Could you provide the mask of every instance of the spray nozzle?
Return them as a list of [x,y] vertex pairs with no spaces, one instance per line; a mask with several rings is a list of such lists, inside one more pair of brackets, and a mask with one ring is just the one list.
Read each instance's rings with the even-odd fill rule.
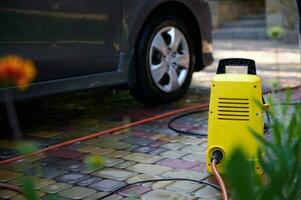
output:
[[215,160],[217,165],[223,158],[223,154],[221,150],[216,150],[214,151],[213,151],[211,159],[211,164],[213,161],[214,160]]

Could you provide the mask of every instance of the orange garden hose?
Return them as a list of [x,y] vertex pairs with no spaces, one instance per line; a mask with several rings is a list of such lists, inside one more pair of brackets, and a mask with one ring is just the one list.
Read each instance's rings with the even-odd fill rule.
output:
[[221,189],[222,199],[224,200],[228,200],[228,196],[226,187],[223,180],[216,167],[217,161],[218,160],[214,159],[212,160],[212,164],[211,164],[213,172],[219,184]]

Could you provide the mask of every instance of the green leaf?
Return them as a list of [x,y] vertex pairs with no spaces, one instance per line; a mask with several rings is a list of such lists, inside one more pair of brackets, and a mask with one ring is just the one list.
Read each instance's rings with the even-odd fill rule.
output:
[[28,200],[38,200],[38,198],[35,190],[34,183],[32,179],[28,177],[25,177],[21,178],[21,186],[23,189],[25,198]]

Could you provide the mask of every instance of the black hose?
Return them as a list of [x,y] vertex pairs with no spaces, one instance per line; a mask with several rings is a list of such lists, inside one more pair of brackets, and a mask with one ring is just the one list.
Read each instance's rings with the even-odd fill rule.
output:
[[215,185],[204,181],[207,177],[205,179],[199,180],[190,179],[182,178],[172,178],[160,179],[146,180],[133,183],[128,184],[115,190],[108,194],[98,199],[104,199],[112,195],[122,191],[134,185],[146,183],[156,182],[171,181],[188,181],[198,183],[200,184],[209,186],[219,191],[220,191],[220,189],[219,187]]
[[195,114],[202,113],[208,111],[208,109],[204,109],[200,110],[194,111],[186,113],[185,113],[181,115],[179,115],[171,119],[168,123],[168,128],[180,134],[186,135],[189,136],[195,136],[199,138],[200,137],[207,137],[207,134],[205,134],[193,132],[186,131],[174,128],[172,125],[174,122],[181,118]]

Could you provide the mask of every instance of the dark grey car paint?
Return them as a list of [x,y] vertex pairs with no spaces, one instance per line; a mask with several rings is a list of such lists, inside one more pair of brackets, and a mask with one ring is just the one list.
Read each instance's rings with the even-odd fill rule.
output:
[[[0,56],[8,54],[17,54],[34,60],[38,69],[38,77],[27,91],[20,93],[13,88],[0,88],[0,92],[9,89],[13,89],[16,98],[36,96],[95,87],[127,84],[133,81],[130,75],[130,63],[133,56],[136,40],[145,21],[153,10],[166,2],[178,2],[189,8],[197,20],[202,39],[211,43],[211,24],[208,3],[204,0],[86,0],[0,0]],[[207,65],[212,62],[212,56],[210,52],[203,55],[203,66]]]

